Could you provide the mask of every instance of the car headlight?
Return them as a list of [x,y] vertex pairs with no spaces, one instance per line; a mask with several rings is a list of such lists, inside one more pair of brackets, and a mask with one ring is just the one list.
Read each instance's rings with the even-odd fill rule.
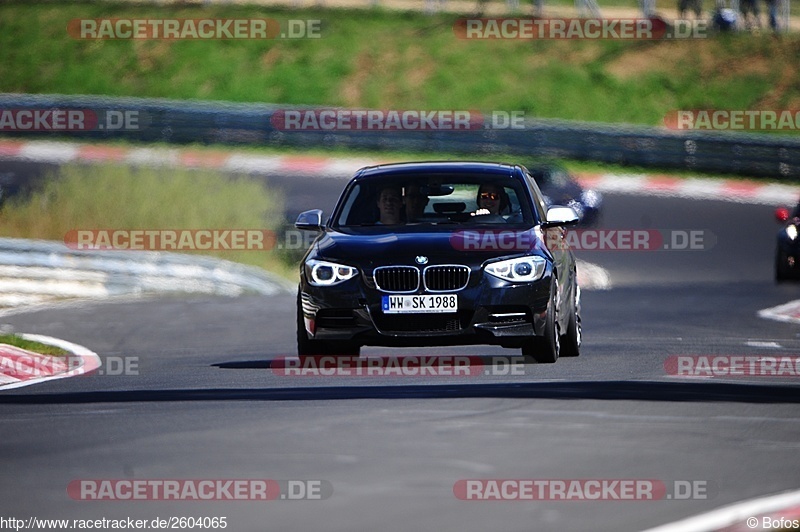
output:
[[590,189],[588,190],[584,190],[581,194],[581,200],[583,204],[587,207],[592,208],[597,208],[601,205],[602,201],[602,195],[598,192]]
[[310,283],[315,286],[329,286],[337,284],[353,278],[359,272],[356,268],[331,262],[312,259],[305,262],[306,273]]
[[546,265],[546,259],[537,256],[524,257],[500,261],[487,265],[485,271],[490,274],[501,279],[514,282],[528,282],[538,280],[543,276]]
[[785,231],[786,231],[787,235],[791,240],[795,240],[797,238],[798,234],[798,230],[796,225],[791,224],[786,227]]

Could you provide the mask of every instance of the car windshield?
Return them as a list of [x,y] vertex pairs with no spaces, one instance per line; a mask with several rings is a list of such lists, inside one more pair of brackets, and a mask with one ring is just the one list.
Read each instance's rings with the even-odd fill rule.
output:
[[335,212],[331,226],[338,228],[373,227],[376,231],[397,230],[405,226],[450,226],[496,224],[531,226],[535,219],[527,192],[520,181],[506,177],[489,177],[482,175],[433,175],[379,176],[361,179],[348,188]]

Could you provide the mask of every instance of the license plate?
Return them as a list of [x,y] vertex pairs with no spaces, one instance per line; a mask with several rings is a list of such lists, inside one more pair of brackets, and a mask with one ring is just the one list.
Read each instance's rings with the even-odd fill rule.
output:
[[383,312],[388,314],[403,313],[455,313],[458,309],[457,295],[411,295],[409,296],[382,296],[382,308]]

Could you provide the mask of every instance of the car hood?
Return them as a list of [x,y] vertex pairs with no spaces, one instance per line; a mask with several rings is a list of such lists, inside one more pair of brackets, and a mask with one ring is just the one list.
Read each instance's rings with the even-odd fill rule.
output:
[[369,270],[379,266],[399,264],[406,265],[462,264],[476,266],[490,259],[534,253],[545,253],[536,228],[520,230],[481,227],[460,230],[405,233],[361,234],[349,234],[328,230],[317,243],[316,254],[318,258],[342,262]]

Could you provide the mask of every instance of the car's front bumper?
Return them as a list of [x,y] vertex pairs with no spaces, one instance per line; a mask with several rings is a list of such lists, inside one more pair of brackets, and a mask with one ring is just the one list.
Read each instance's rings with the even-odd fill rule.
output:
[[543,334],[552,284],[552,273],[549,267],[542,279],[529,283],[510,283],[486,274],[462,290],[456,292],[459,304],[457,313],[386,314],[382,311],[381,297],[388,294],[369,287],[360,276],[333,287],[316,287],[301,281],[301,302],[307,332],[310,338],[321,340],[352,340],[364,345],[395,346],[399,347],[412,346],[491,344],[517,348],[525,338]]

